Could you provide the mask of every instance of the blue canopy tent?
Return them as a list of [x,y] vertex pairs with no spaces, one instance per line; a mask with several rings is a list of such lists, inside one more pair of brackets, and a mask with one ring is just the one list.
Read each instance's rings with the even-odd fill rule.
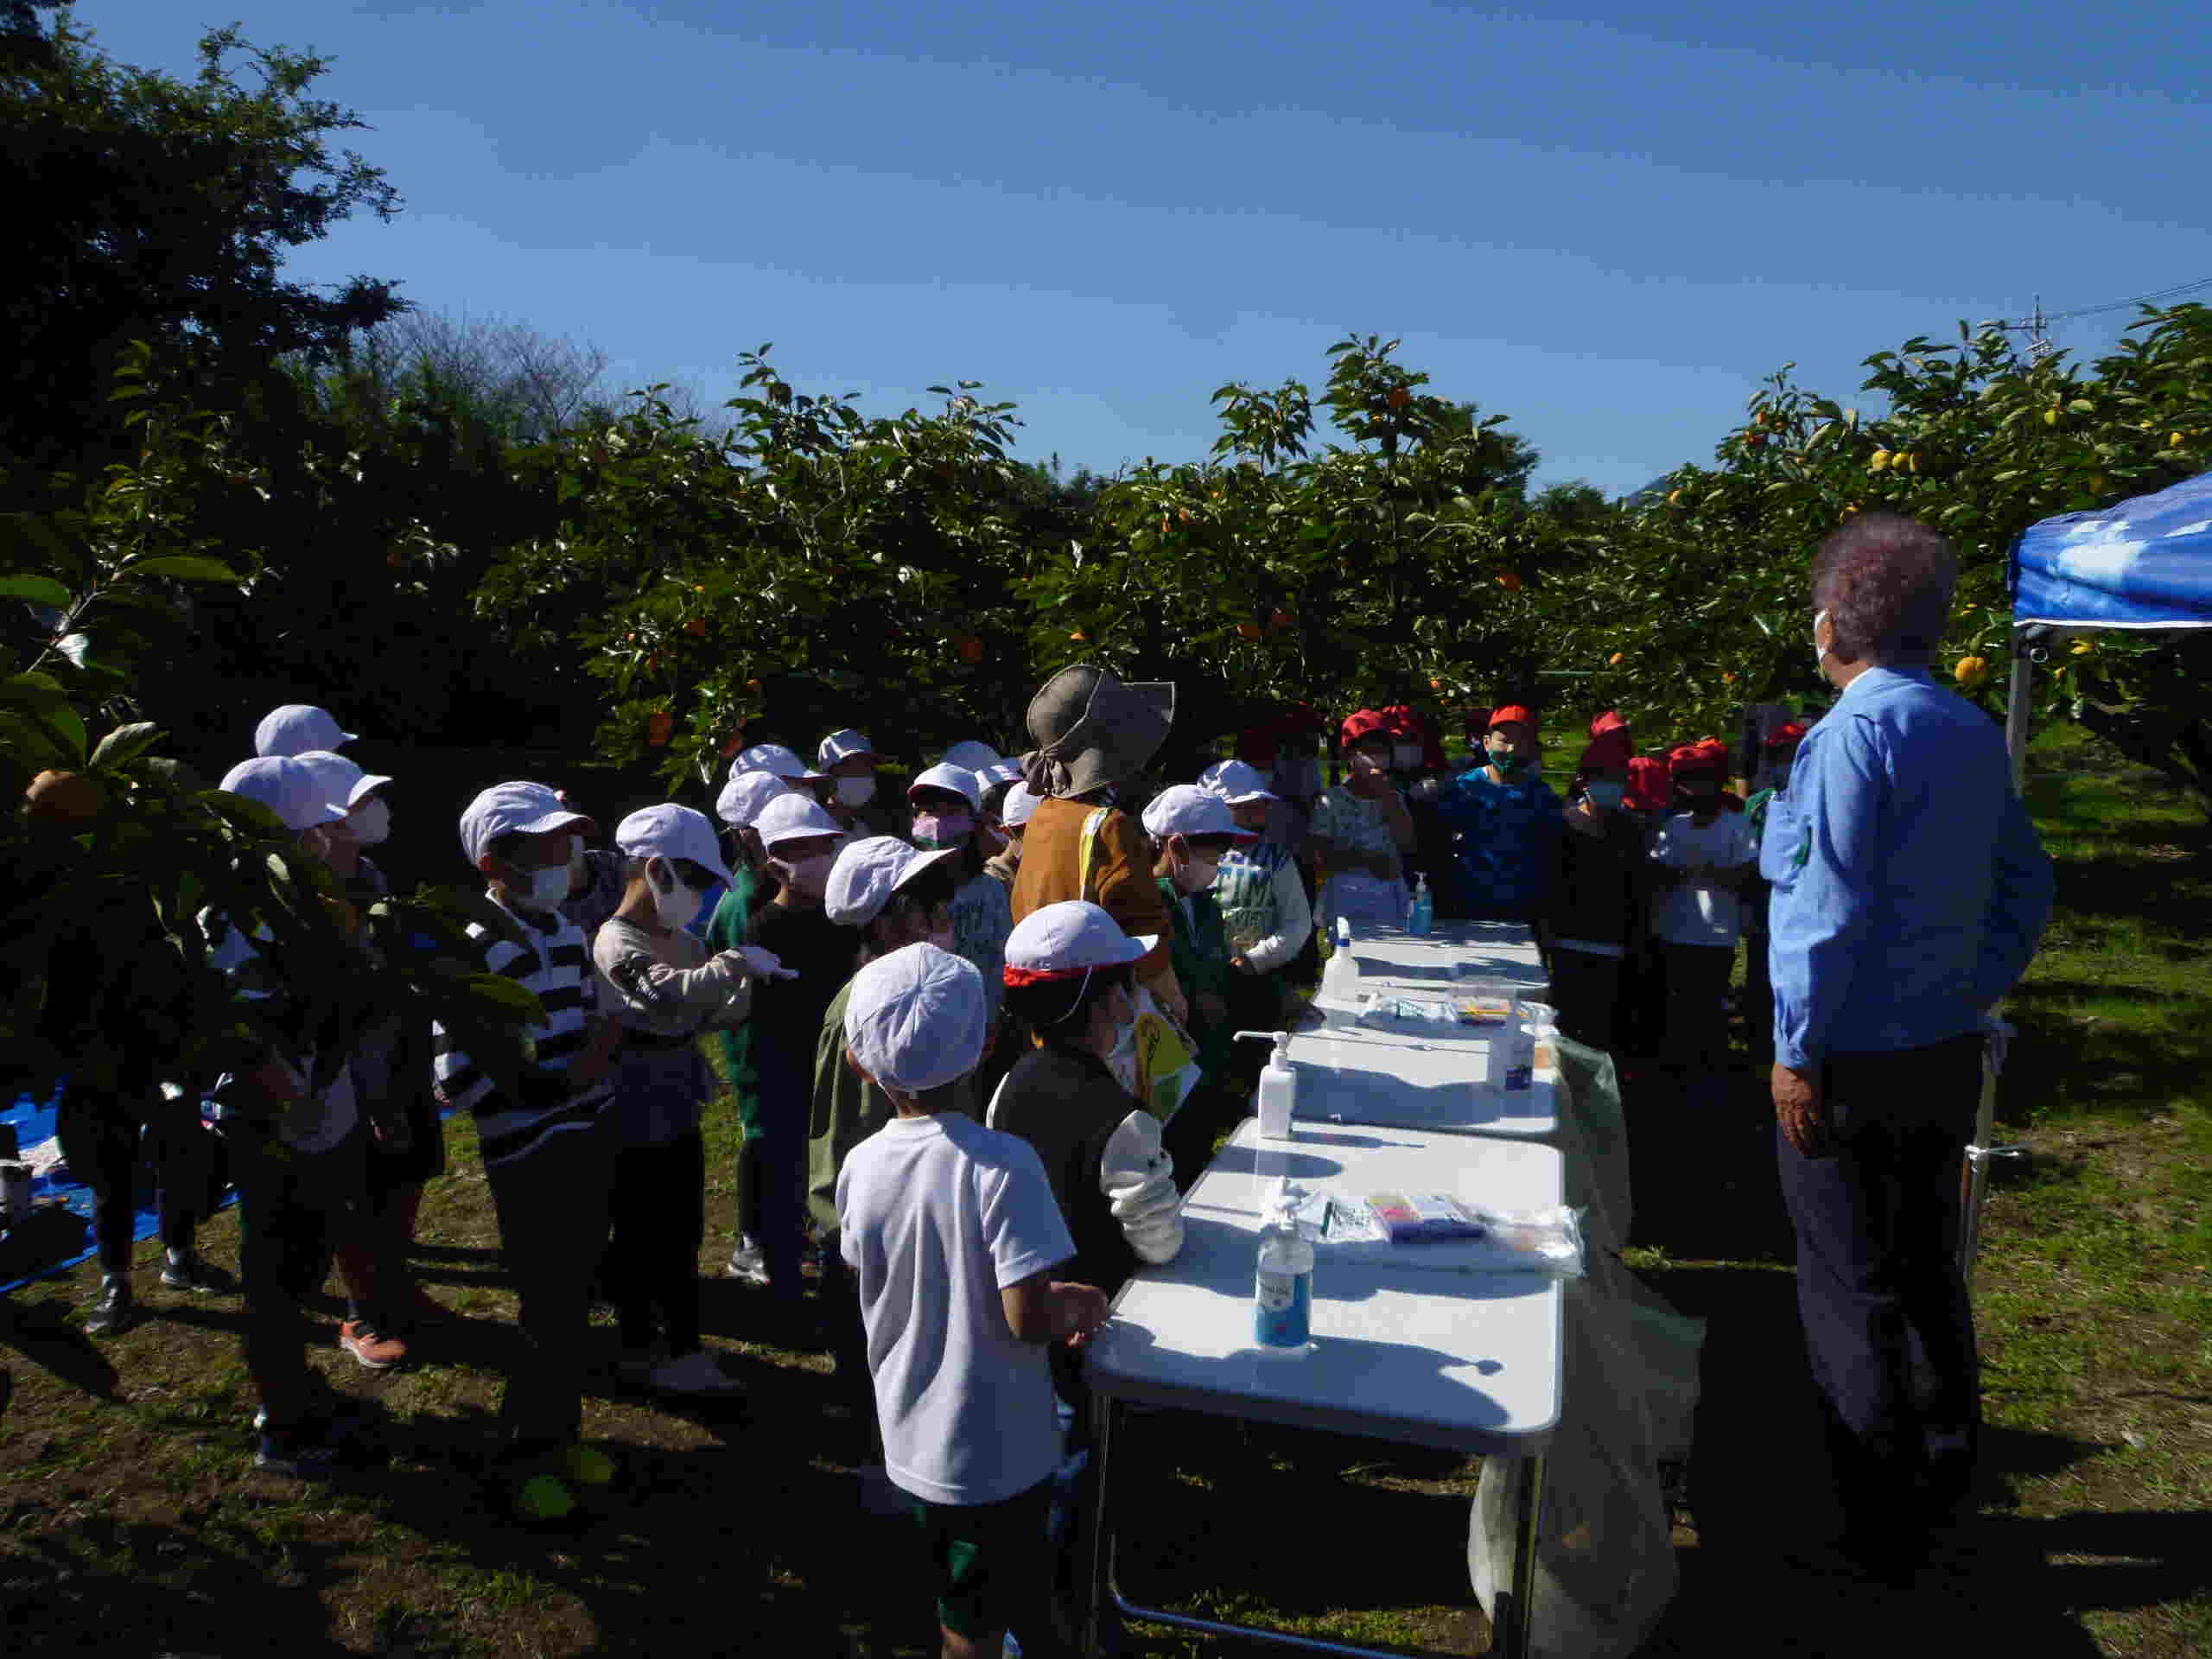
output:
[[[2101,510],[2058,515],[2031,525],[2015,543],[2008,575],[2014,605],[2007,741],[2016,789],[2020,785],[2028,732],[2032,666],[2050,643],[2085,632],[2112,629],[2177,636],[2212,626],[2212,473]],[[1965,1215],[1960,1243],[1961,1267],[1971,1279],[1989,1158],[2015,1154],[2018,1147],[1993,1146],[1995,1077],[2003,1047],[2001,1039],[1992,1046],[1973,1142],[1967,1148]]]
[[2032,525],[2018,539],[2010,563],[2010,584],[2014,603],[2012,690],[2006,734],[2018,786],[2027,737],[2031,667],[2044,644],[2077,633],[2106,629],[2177,633],[2212,627],[2212,472],[2103,510],[2057,515]]

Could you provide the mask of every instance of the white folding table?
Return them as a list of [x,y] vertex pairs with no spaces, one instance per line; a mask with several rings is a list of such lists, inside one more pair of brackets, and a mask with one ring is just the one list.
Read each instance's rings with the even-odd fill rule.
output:
[[1516,1659],[1526,1653],[1545,1452],[1560,1411],[1563,1285],[1539,1273],[1460,1273],[1332,1259],[1325,1243],[1316,1250],[1310,1347],[1286,1356],[1261,1351],[1253,1341],[1252,1308],[1262,1202],[1281,1178],[1352,1194],[1393,1188],[1445,1192],[1497,1209],[1535,1209],[1560,1203],[1563,1170],[1557,1149],[1529,1141],[1389,1128],[1295,1124],[1289,1141],[1262,1140],[1255,1118],[1242,1124],[1184,1201],[1185,1244],[1174,1262],[1140,1271],[1118,1293],[1109,1322],[1086,1348],[1096,1466],[1089,1645],[1101,1650],[1121,1617],[1323,1652],[1359,1656],[1373,1650],[1144,1607],[1123,1597],[1114,1575],[1110,1456],[1123,1407],[1138,1403],[1519,1459],[1522,1523],[1510,1592],[1498,1612],[1498,1651]]

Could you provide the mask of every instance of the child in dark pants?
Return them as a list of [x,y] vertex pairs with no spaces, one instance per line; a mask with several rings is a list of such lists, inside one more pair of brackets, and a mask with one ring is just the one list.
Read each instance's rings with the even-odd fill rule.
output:
[[923,943],[873,961],[855,977],[843,1022],[850,1062],[893,1102],[897,1115],[849,1156],[837,1183],[840,1252],[856,1276],[889,1479],[908,1497],[934,1576],[942,1651],[954,1659],[996,1659],[1010,1628],[1035,1652],[1052,1640],[1047,1605],[1052,1576],[1046,1535],[1052,1480],[1061,1459],[1061,1438],[1046,1345],[1089,1337],[1106,1319],[1107,1298],[1096,1287],[1057,1279],[1076,1249],[1037,1154],[1025,1141],[978,1125],[958,1110],[964,1081],[981,1060],[988,1015],[980,976],[970,963]]
[[1629,756],[1624,734],[1618,741],[1601,736],[1585,748],[1564,820],[1568,832],[1560,839],[1548,919],[1550,947],[1550,997],[1561,1033],[1592,1048],[1613,1050],[1624,964],[1640,941],[1646,852],[1643,826],[1623,804]]
[[1724,804],[1721,794],[1727,760],[1725,747],[1711,741],[1677,747],[1669,759],[1678,808],[1658,823],[1650,842],[1650,860],[1659,887],[1652,905],[1652,930],[1660,947],[1665,981],[1665,1054],[1685,1084],[1710,1090],[1727,1061],[1727,1031],[1725,1001],[1741,925],[1740,889],[1756,877],[1756,852],[1743,813]]
[[600,976],[619,1001],[625,1042],[613,1089],[622,1130],[611,1199],[612,1237],[607,1274],[618,1313],[626,1379],[667,1394],[708,1395],[734,1392],[736,1387],[700,1340],[697,1278],[704,1229],[705,1168],[701,1121],[712,1082],[696,1039],[705,1030],[735,1025],[749,1012],[753,981],[781,967],[758,947],[738,947],[710,956],[689,929],[711,887],[730,882],[711,823],[696,810],[669,804],[632,812],[615,831],[629,878],[622,902],[594,937],[593,957]]
[[771,1298],[785,1309],[797,1309],[803,1297],[801,1267],[816,1045],[829,1005],[851,974],[858,942],[854,931],[831,921],[823,908],[829,875],[846,835],[834,818],[810,797],[793,792],[768,802],[754,825],[779,885],[772,899],[756,909],[748,925],[747,941],[772,953],[797,977],[772,979],[757,987],[751,1020],[751,1054],[759,1076],[760,1243]]

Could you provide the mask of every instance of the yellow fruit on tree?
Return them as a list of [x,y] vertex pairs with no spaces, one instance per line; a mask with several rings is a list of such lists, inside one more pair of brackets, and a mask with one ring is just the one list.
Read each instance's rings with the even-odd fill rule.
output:
[[1891,453],[1885,448],[1878,448],[1872,454],[1869,462],[1869,471],[1878,474],[1884,471],[1891,465]]
[[1667,499],[1669,505],[1680,506],[1683,503],[1683,491],[1678,488],[1670,492]]
[[1973,654],[1961,659],[1955,667],[1955,679],[1962,686],[1971,689],[1985,683],[1989,677],[1990,666],[1986,658]]
[[2061,412],[2059,409],[2055,406],[2044,411],[2044,419],[2045,425],[2054,427],[2059,423]]
[[2183,435],[2177,430],[2169,434],[2169,448],[2182,447],[2185,442]]
[[2094,642],[2086,639],[2077,640],[2071,645],[2071,654],[2078,657],[2091,654],[2094,649]]
[[1611,666],[1620,666],[1625,662],[1625,652],[1616,652],[1608,659],[1608,664]]

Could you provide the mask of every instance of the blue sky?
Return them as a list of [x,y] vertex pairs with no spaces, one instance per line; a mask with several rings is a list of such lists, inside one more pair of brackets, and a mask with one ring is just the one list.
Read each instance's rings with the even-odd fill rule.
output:
[[[237,19],[252,42],[314,50],[335,60],[314,94],[359,111],[374,130],[350,136],[405,197],[395,221],[355,220],[290,259],[299,280],[384,276],[426,308],[513,319],[603,347],[621,382],[688,380],[712,404],[735,392],[735,353],[763,342],[801,391],[857,393],[871,414],[935,403],[922,388],[965,377],[1021,405],[1020,454],[1109,471],[1126,461],[1198,459],[1217,433],[1207,395],[1224,381],[1324,380],[1325,346],[1346,333],[1394,334],[1438,391],[1502,414],[1542,453],[1540,483],[1581,477],[1617,493],[1708,452],[1767,372],[1794,359],[1804,381],[1850,401],[1866,354],[1972,318],[2022,315],[2038,290],[2053,311],[2212,275],[2199,12],[2194,0],[2146,0],[2080,11],[1822,0],[1764,10],[1695,0],[1658,10],[1587,1],[1536,12],[1402,5],[1013,7],[982,0],[945,10],[769,0],[485,0],[477,5],[386,0],[92,0],[77,11],[111,56],[187,75],[200,29]],[[2061,327],[2060,344],[2094,354],[2118,339],[2126,313]]]

